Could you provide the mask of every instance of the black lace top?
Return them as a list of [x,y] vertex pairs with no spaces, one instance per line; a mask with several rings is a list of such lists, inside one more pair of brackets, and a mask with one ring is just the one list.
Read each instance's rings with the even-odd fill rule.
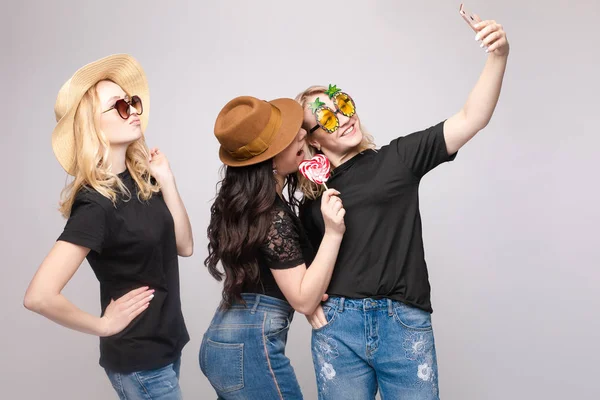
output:
[[258,293],[284,300],[285,299],[274,278],[271,269],[288,269],[304,264],[308,267],[314,258],[314,253],[307,236],[303,229],[299,219],[286,203],[276,194],[275,208],[272,212],[273,218],[265,243],[261,246],[258,258],[260,273],[259,282],[246,284],[243,289],[243,293]]

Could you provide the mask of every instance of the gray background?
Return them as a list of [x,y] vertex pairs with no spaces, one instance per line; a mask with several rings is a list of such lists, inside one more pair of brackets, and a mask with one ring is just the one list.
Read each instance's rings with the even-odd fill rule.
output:
[[[65,223],[55,208],[66,176],[51,152],[50,135],[54,125],[53,106],[59,87],[80,66],[111,53],[128,52],[138,58],[148,74],[153,105],[146,141],[161,147],[170,160],[195,231],[195,256],[180,260],[183,308],[192,339],[184,350],[181,383],[186,398],[215,398],[197,363],[198,347],[220,297],[220,287],[201,265],[206,254],[206,228],[220,164],[212,128],[219,109],[234,96],[248,94],[263,98],[293,97],[308,85],[334,83],[355,97],[361,119],[381,146],[400,135],[429,126],[458,111],[482,69],[486,56],[457,12],[459,3],[439,0],[416,2],[394,1],[295,2],[281,1],[177,2],[121,1],[2,1],[0,40],[2,44],[0,114],[4,126],[1,138],[2,201],[1,336],[0,397],[4,399],[114,399],[111,386],[98,364],[98,338],[65,329],[22,308],[22,298],[27,285]],[[440,167],[425,178],[421,190],[425,240],[431,280],[442,399],[598,399],[599,320],[598,187],[598,108],[598,1],[545,1],[534,8],[533,1],[474,2],[467,8],[504,25],[512,47],[501,100],[491,124],[463,149],[454,163]],[[287,349],[307,399],[317,398],[309,349],[310,329],[303,315],[295,316]],[[84,310],[99,313],[99,288],[86,262],[65,289],[65,295]]]

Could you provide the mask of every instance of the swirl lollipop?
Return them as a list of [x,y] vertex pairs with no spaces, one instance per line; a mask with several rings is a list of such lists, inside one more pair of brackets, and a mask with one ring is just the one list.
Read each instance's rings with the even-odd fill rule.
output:
[[328,189],[325,183],[330,176],[330,163],[328,159],[322,154],[317,154],[311,159],[302,161],[299,166],[299,170],[305,178],[318,185],[323,184],[327,190]]

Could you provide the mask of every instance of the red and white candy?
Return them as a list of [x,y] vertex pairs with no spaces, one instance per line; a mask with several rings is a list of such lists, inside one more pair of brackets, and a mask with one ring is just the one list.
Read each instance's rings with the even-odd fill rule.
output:
[[330,176],[330,163],[328,159],[322,154],[317,154],[311,159],[302,161],[299,166],[299,170],[302,174],[305,177],[314,183],[318,185],[323,184],[327,188],[325,183]]

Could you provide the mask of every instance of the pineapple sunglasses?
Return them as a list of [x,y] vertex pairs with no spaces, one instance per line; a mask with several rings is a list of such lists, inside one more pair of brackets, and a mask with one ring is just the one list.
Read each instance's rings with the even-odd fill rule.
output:
[[328,90],[324,92],[333,102],[336,109],[335,111],[322,102],[317,97],[314,102],[309,103],[309,107],[313,114],[315,115],[317,123],[310,131],[311,134],[318,129],[321,128],[329,133],[334,133],[339,127],[339,120],[336,114],[340,113],[349,118],[353,116],[356,112],[356,109],[354,101],[349,95],[343,92],[335,85],[329,84]]

